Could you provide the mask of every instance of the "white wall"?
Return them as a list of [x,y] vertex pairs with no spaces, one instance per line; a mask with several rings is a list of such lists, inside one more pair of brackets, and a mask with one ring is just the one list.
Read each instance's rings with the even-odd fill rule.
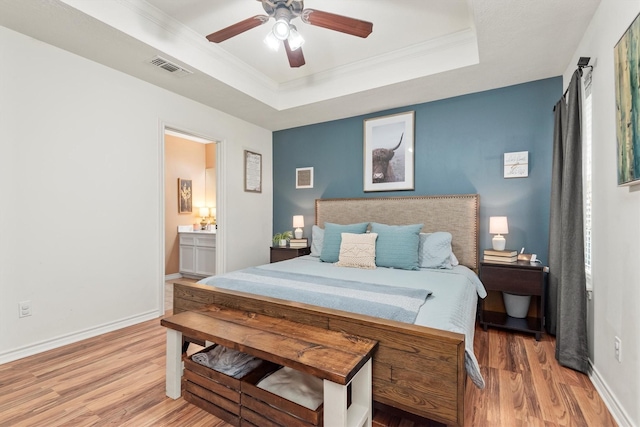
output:
[[[588,56],[598,59],[593,73],[592,98],[593,104],[593,299],[589,304],[590,315],[591,359],[594,369],[592,377],[601,394],[609,404],[621,425],[640,425],[640,312],[639,308],[640,298],[640,185],[633,187],[617,187],[614,73],[613,52],[614,46],[640,11],[640,0],[603,0],[594,17],[563,77],[566,87],[576,67],[578,56]],[[617,335],[622,340],[622,363],[617,362],[614,355],[614,339]]]
[[[164,256],[163,241],[162,123],[222,141],[220,164],[230,173],[221,180],[224,208],[219,207],[225,256],[221,271],[267,262],[272,220],[271,132],[124,74],[7,29],[0,26],[0,49],[3,65],[0,69],[0,254],[0,363],[160,315]],[[263,154],[263,193],[243,193],[242,159],[244,148]],[[33,316],[18,319],[18,301],[31,300]]]

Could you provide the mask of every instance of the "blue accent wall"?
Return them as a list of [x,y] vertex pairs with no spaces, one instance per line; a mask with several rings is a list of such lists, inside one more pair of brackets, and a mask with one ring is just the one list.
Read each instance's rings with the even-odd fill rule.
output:
[[[274,132],[273,147],[274,233],[292,229],[292,215],[303,214],[305,218],[304,236],[311,238],[311,226],[314,221],[314,204],[316,198],[373,197],[478,193],[480,197],[480,250],[491,247],[491,236],[488,232],[489,216],[508,216],[507,248],[519,249],[524,246],[527,253],[536,253],[545,264],[548,260],[548,237],[553,135],[553,107],[562,94],[562,77],[555,77],[509,87],[421,104],[340,120]],[[415,110],[415,191],[363,192],[363,119]],[[529,151],[529,177],[503,179],[503,153]],[[314,167],[314,189],[295,189],[295,168]]]

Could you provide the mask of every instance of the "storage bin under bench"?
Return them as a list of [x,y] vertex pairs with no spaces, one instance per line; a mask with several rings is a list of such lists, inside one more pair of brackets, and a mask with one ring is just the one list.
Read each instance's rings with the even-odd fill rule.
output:
[[[282,368],[282,366],[266,361],[241,378],[235,378],[193,361],[191,356],[184,359],[185,367],[182,384],[184,399],[223,420],[235,426],[247,426],[256,425],[260,427],[277,426],[305,427],[322,426],[323,404],[314,410],[309,409],[256,386],[265,377]],[[212,345],[200,352],[207,352],[216,346]]]

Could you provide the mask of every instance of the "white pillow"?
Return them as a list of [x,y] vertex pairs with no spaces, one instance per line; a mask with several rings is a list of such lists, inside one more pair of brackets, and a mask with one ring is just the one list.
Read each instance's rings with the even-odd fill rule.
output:
[[341,233],[341,242],[339,255],[339,259],[336,265],[344,267],[351,267],[367,269],[376,269],[375,261],[377,233],[354,234],[352,233]]
[[324,230],[316,225],[312,225],[312,240],[311,251],[310,255],[316,257],[320,257],[322,251],[324,240]]

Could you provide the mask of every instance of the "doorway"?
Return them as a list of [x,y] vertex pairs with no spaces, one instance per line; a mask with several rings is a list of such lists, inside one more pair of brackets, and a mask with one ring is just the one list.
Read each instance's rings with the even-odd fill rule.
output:
[[[190,227],[194,230],[199,230],[202,224],[216,224],[219,213],[217,206],[217,141],[172,128],[164,127],[163,138],[163,145],[164,219],[163,224],[164,276],[162,294],[162,312],[172,306],[166,302],[171,301],[172,286],[167,286],[166,281],[183,277],[180,271],[185,269],[180,262],[180,240],[177,227]],[[206,261],[208,265],[216,265],[216,256],[214,251]],[[207,212],[207,217],[201,217],[203,210]],[[188,203],[185,203],[184,197],[188,197]]]

